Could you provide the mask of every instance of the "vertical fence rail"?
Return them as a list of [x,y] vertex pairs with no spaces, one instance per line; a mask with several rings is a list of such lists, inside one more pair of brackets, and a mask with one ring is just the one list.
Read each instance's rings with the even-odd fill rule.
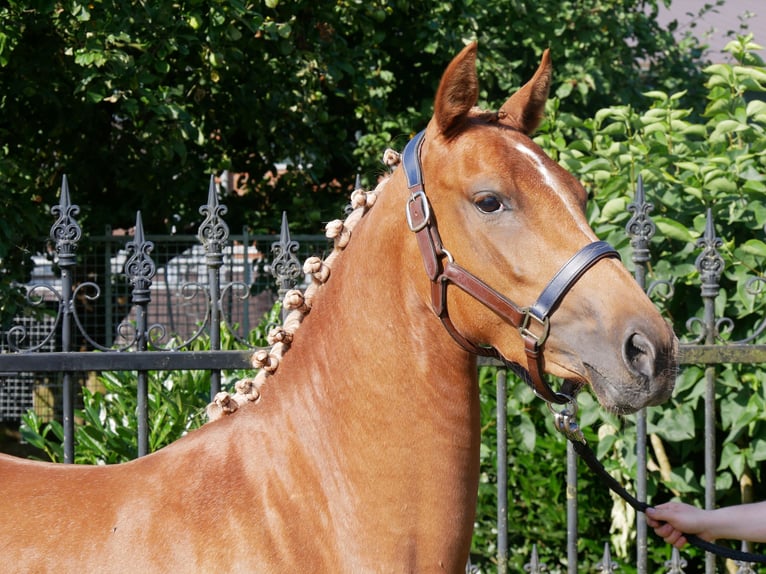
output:
[[[76,263],[77,244],[82,234],[75,217],[79,212],[79,206],[71,204],[67,178],[63,177],[59,205],[52,207],[51,212],[57,218],[50,231],[50,237],[53,242],[61,271],[62,291],[59,295],[61,324],[61,347],[63,353],[71,350],[72,322],[74,303],[72,292],[72,270]],[[62,404],[63,412],[62,423],[64,431],[64,463],[74,463],[74,410],[75,392],[72,372],[63,372]]]
[[578,509],[577,490],[578,486],[577,467],[578,457],[569,441],[567,441],[566,448],[567,467],[566,490],[567,524],[567,552],[568,574],[577,574],[578,568]]
[[[656,228],[649,214],[653,211],[654,205],[646,201],[642,178],[639,174],[634,202],[630,203],[627,207],[629,212],[633,214],[625,228],[629,238],[632,250],[631,259],[634,265],[634,277],[644,291],[648,293],[647,282],[647,269],[650,259],[649,243],[655,233]],[[636,488],[637,498],[642,501],[647,501],[647,434],[646,409],[641,409],[636,416],[636,455],[637,459],[636,480]],[[648,553],[647,540],[647,526],[643,513],[637,513],[636,521],[637,535],[637,574],[647,574]]]
[[[250,247],[250,240],[247,228],[245,227],[242,231],[242,246],[243,248],[242,259],[244,266],[244,273],[243,282],[249,291],[249,287],[253,282],[253,267],[248,264],[250,257],[249,251]],[[246,334],[250,332],[252,328],[250,321],[250,313],[243,313],[242,324],[242,332]],[[228,315],[232,316],[234,310],[230,309]]]
[[[715,313],[715,299],[720,291],[719,282],[725,264],[717,249],[724,244],[721,239],[715,236],[712,213],[709,208],[707,212],[705,233],[697,242],[697,246],[703,249],[696,261],[696,267],[700,274],[701,284],[701,295],[704,307],[703,328],[705,344],[712,345],[716,343],[717,329]],[[716,367],[710,364],[705,370],[705,409],[704,413],[705,423],[705,508],[709,510],[715,508],[716,437],[715,432],[716,405],[715,400],[715,387]],[[716,567],[714,554],[706,553],[706,574],[715,574]]]
[[[145,240],[142,218],[138,211],[133,240],[128,242],[126,246],[129,256],[125,266],[126,274],[132,287],[132,302],[136,310],[136,347],[138,351],[146,351],[148,347],[148,333],[147,308],[151,298],[150,289],[156,268],[154,263],[149,254],[153,248],[153,243]],[[144,456],[149,453],[148,388],[149,373],[145,370],[137,370],[137,448],[139,457]]]
[[[208,274],[209,321],[210,349],[216,351],[221,349],[221,338],[220,331],[221,315],[220,270],[223,264],[223,250],[228,238],[229,228],[221,217],[227,212],[227,208],[219,203],[214,175],[210,177],[208,203],[200,208],[200,213],[206,216],[199,228],[199,238],[205,249]],[[211,402],[221,389],[221,370],[212,370],[211,374],[210,395]]]
[[[112,325],[114,321],[113,317],[114,309],[111,303],[114,299],[112,280],[112,274],[113,272],[111,263],[113,254],[112,247],[112,242],[106,241],[104,244],[102,267],[105,270],[103,283],[105,300],[110,303],[105,306],[104,313],[104,323],[107,325]],[[114,334],[110,328],[105,333],[105,346],[110,347],[114,344]],[[106,232],[111,236],[111,227],[107,225]]]
[[[277,282],[278,296],[279,300],[283,300],[287,291],[293,287],[303,275],[302,268],[300,262],[296,256],[299,248],[298,242],[291,239],[286,213],[283,211],[280,232],[280,237],[279,241],[273,242],[271,246],[272,257],[272,272]],[[284,320],[288,313],[288,309],[282,309],[282,319]]]
[[497,562],[498,574],[507,574],[508,570],[508,452],[507,446],[508,442],[507,421],[507,370],[498,368],[496,379],[496,413],[497,435]]

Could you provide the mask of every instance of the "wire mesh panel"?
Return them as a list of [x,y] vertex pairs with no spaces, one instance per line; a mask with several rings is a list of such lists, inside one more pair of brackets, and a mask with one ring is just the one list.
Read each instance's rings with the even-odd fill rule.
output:
[[[84,238],[78,252],[75,283],[81,286],[73,301],[80,328],[74,330],[72,350],[92,350],[94,345],[110,348],[125,345],[135,335],[136,309],[131,300],[131,285],[125,269],[130,255],[127,245],[134,237],[108,228],[106,234]],[[157,347],[190,340],[204,331],[210,305],[206,251],[196,235],[152,235],[145,238],[153,244],[152,252],[157,268],[149,287],[149,302],[146,307],[146,317],[151,339]],[[219,272],[222,289],[220,295],[221,319],[236,336],[246,339],[277,300],[278,290],[272,271],[272,244],[280,239],[277,235],[252,236],[245,233],[230,237],[222,252],[223,262]],[[45,252],[33,257],[35,265],[26,288],[34,308],[0,332],[0,353],[24,351],[52,352],[61,351],[59,316],[62,290],[61,271]],[[45,419],[61,417],[61,378],[54,373],[0,373],[0,421],[17,422],[29,408]],[[325,255],[331,245],[324,236],[300,236],[295,255],[300,261],[312,255]]]
[[[153,245],[151,256],[157,267],[150,288],[150,302],[147,308],[148,325],[162,326],[163,339],[187,340],[199,331],[208,311],[209,301],[207,296],[208,272],[205,249],[195,235],[146,235]],[[232,235],[223,250],[223,263],[220,269],[222,319],[234,333],[243,338],[256,326],[277,300],[277,287],[271,272],[271,244],[279,240],[279,235]],[[78,275],[94,280],[102,287],[97,300],[89,301],[80,314],[88,331],[99,344],[110,346],[124,342],[125,336],[119,332],[120,325],[132,323],[131,287],[124,273],[128,255],[125,246],[131,236],[107,234],[84,239],[90,246],[82,250],[78,264]],[[322,236],[301,236],[297,256],[301,261],[312,255],[324,255],[328,250],[328,240]]]
[[[60,382],[55,375],[27,372],[0,373],[0,422],[18,422],[27,410],[33,410],[44,420],[60,415],[56,399],[60,390]],[[37,346],[43,351],[55,352],[56,342],[55,336],[45,340],[53,332],[55,325],[55,317],[48,314],[42,314],[38,316],[31,315],[16,317],[11,328],[0,331],[0,352],[4,353],[9,352],[9,333],[15,326],[24,328],[29,344]]]

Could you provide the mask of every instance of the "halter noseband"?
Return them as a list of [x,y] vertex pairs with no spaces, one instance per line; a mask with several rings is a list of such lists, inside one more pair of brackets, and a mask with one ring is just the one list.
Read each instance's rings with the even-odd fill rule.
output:
[[555,275],[545,287],[535,303],[529,307],[519,307],[471,273],[455,263],[451,255],[443,246],[435,222],[432,217],[423,182],[420,152],[425,131],[420,131],[406,146],[402,154],[402,165],[405,172],[410,193],[406,208],[406,214],[409,227],[415,233],[426,271],[432,285],[431,292],[433,310],[440,319],[451,336],[466,350],[478,355],[502,358],[497,350],[474,344],[457,331],[450,318],[447,307],[447,285],[453,284],[476,299],[518,329],[524,342],[527,361],[527,369],[514,364],[508,366],[524,378],[538,396],[550,403],[564,404],[573,401],[569,395],[554,391],[544,377],[542,349],[549,333],[550,317],[563,297],[584,273],[603,258],[620,258],[619,253],[606,242],[598,241],[587,245],[575,254]]

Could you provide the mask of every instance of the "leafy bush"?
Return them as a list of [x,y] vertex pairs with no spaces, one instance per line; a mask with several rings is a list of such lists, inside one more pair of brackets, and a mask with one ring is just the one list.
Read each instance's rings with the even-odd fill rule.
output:
[[[101,387],[97,390],[82,389],[83,408],[77,411],[76,416],[82,423],[75,426],[75,462],[81,464],[110,464],[128,461],[135,458],[138,450],[136,412],[136,375],[132,372],[106,372],[97,377]],[[196,371],[183,373],[170,373],[152,372],[149,376],[148,388],[149,428],[149,448],[153,451],[171,442],[201,424],[205,406],[209,397],[209,373],[195,377]],[[56,420],[45,423],[31,411],[24,416],[21,430],[23,438],[32,445],[43,450],[55,462],[63,462],[63,426]]]
[[[83,408],[76,411],[76,417],[80,422],[75,425],[75,463],[90,464],[110,464],[128,461],[137,456],[137,421],[136,374],[132,372],[105,372],[98,374],[95,389],[82,387]],[[149,451],[153,452],[172,442],[205,422],[205,411],[210,395],[210,371],[188,371],[150,372],[148,380]],[[43,451],[54,462],[63,462],[63,427],[59,421],[45,422],[30,410],[22,419],[21,433],[24,440]],[[282,308],[278,302],[251,333],[247,342],[239,341],[223,324],[221,332],[221,349],[230,350],[265,345],[268,325],[275,322]],[[221,387],[233,391],[234,382],[253,373],[249,371],[222,372]],[[191,344],[190,351],[210,350],[209,337],[200,337]]]
[[271,233],[286,210],[294,232],[312,233],[343,208],[357,173],[371,186],[381,172],[380,154],[388,146],[400,149],[407,133],[423,125],[431,113],[435,83],[449,61],[468,40],[480,40],[483,99],[497,103],[531,75],[544,47],[551,47],[556,61],[556,89],[570,108],[595,110],[606,101],[631,102],[646,83],[665,88],[695,76],[699,48],[692,39],[680,44],[657,21],[658,7],[669,0],[590,0],[586,9],[572,0],[509,1],[391,0],[320,2],[306,0],[243,2],[235,0],[143,3],[16,0],[0,3],[0,93],[15,95],[0,100],[0,210],[11,214],[0,228],[0,255],[4,281],[0,281],[0,324],[12,318],[23,301],[11,281],[27,282],[38,240],[50,228],[44,207],[55,204],[61,173],[69,174],[75,203],[86,208],[88,221],[83,231],[132,226],[140,209],[147,231],[196,228],[198,200],[206,190],[207,173],[242,173],[240,192],[227,194],[229,227]]

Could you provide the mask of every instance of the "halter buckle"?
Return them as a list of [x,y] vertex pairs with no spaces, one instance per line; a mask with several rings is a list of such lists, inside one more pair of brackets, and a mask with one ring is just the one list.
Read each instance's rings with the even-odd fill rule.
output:
[[429,224],[431,216],[429,202],[423,190],[421,189],[411,194],[408,200],[406,211],[406,216],[409,228],[413,232],[417,233],[423,229]]
[[[541,347],[548,338],[550,326],[549,318],[546,316],[542,318],[538,317],[528,306],[520,310],[523,316],[521,323],[518,329],[523,338],[535,341],[536,348]],[[540,334],[535,333],[531,327],[533,323],[537,325],[536,329]]]

